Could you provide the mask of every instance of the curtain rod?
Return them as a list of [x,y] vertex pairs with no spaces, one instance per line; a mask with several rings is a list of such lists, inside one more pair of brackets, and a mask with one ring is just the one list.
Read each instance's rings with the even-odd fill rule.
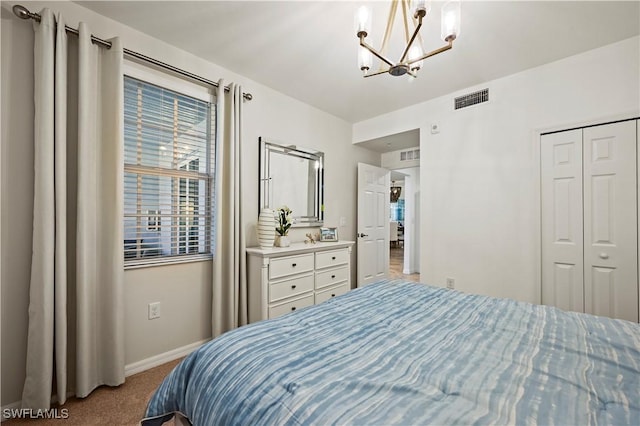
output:
[[[123,50],[124,54],[168,70],[191,79],[211,86],[218,87],[218,83],[184,70],[134,51],[124,48]],[[12,9],[15,15],[22,19],[32,19],[38,22],[41,22],[41,16],[37,13],[32,13],[25,7],[21,5],[14,5]],[[110,42],[91,35],[91,39],[93,43],[100,45],[108,49],[112,47]],[[77,36],[80,32],[76,29],[65,25],[66,32],[73,34]],[[252,93],[242,93],[243,98],[249,101],[253,99]],[[225,92],[230,90],[229,86],[225,86],[224,88]]]

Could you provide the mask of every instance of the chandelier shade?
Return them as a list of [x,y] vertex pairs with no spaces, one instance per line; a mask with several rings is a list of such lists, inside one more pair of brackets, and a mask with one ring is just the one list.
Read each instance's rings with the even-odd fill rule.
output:
[[[359,6],[355,16],[356,35],[360,43],[358,55],[358,66],[366,77],[387,73],[395,76],[399,76],[407,74],[415,78],[418,72],[423,66],[425,59],[451,49],[460,31],[460,0],[451,0],[443,5],[441,11],[441,36],[446,45],[440,48],[425,53],[420,32],[423,25],[423,19],[431,12],[431,5],[429,1],[421,0],[392,0],[381,49],[377,50],[367,43],[366,39],[371,33],[372,12],[368,6]],[[394,62],[385,55],[397,12],[400,7],[401,9],[406,44],[399,60]],[[372,61],[374,55],[381,61],[381,69],[371,74]]]
[[455,40],[459,34],[460,30],[460,1],[451,1],[443,5],[441,15],[442,13],[441,22],[441,36],[444,41]]
[[361,46],[359,46],[358,63],[358,65],[361,70],[366,69],[370,69],[372,65],[372,55],[370,51],[365,48]]
[[371,30],[372,14],[371,8],[363,5],[358,8],[356,15],[356,29],[357,33],[364,32],[368,34]]

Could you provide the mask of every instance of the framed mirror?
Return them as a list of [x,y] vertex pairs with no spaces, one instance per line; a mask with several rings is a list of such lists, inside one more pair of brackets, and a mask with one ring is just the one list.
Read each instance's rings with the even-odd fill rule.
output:
[[276,209],[284,205],[288,206],[292,210],[294,222],[293,227],[322,226],[323,222],[324,178],[324,153],[319,151],[292,145],[286,145],[260,137],[260,144],[259,209],[266,208]]

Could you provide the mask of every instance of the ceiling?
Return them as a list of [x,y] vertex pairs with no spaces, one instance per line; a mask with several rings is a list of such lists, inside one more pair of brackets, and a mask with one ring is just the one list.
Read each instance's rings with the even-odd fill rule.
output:
[[[640,34],[640,2],[550,1],[463,1],[460,34],[452,50],[426,60],[417,79],[384,75],[364,79],[357,65],[357,40],[354,28],[354,13],[361,4],[369,3],[373,10],[373,27],[368,42],[379,49],[387,17],[388,3],[380,1],[195,1],[75,1],[81,5],[274,89],[350,122],[357,122],[452,92]],[[439,39],[441,2],[434,2],[423,35],[426,50],[431,50],[443,44]],[[402,45],[399,21],[391,40],[392,45]],[[389,56],[396,59],[400,55],[390,48]]]

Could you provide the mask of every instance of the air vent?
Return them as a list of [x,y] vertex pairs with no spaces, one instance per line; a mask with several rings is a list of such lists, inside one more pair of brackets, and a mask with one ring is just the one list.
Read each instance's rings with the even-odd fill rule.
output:
[[420,150],[418,149],[412,149],[414,150],[405,151],[401,151],[400,154],[400,161],[408,161],[419,160],[420,156]]
[[489,99],[489,89],[484,89],[479,91],[465,95],[455,98],[455,110],[456,110],[488,101]]

